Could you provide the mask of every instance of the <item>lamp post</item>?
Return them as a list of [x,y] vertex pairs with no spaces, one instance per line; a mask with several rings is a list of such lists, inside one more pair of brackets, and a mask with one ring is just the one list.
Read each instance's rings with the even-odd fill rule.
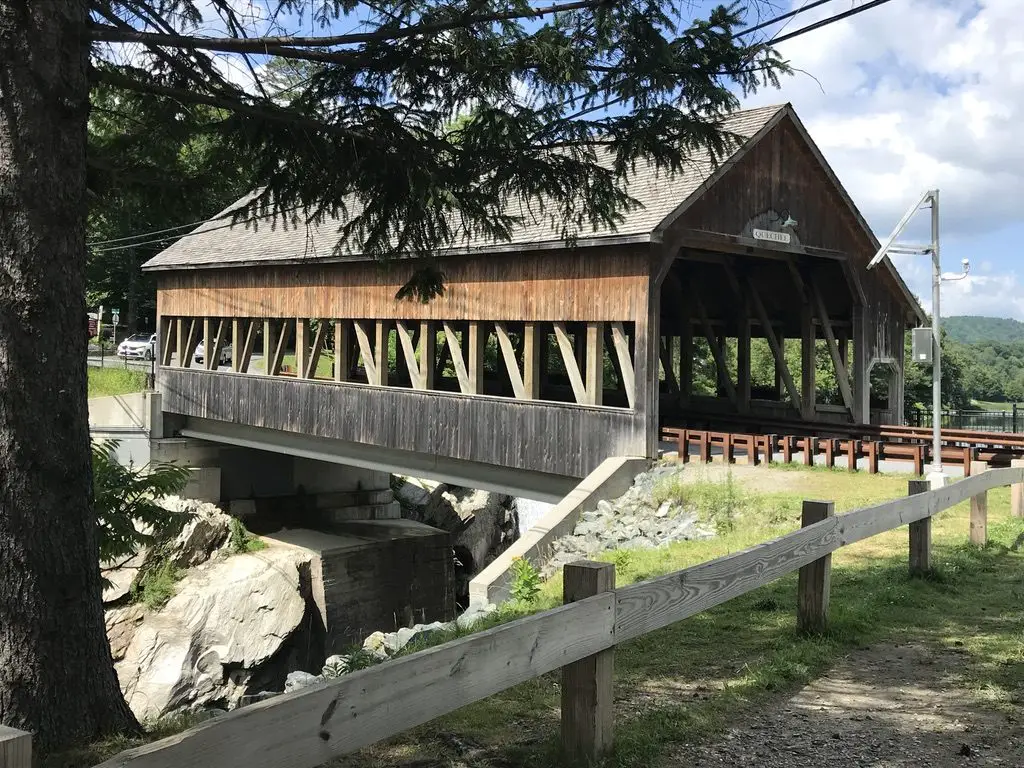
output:
[[[931,254],[932,260],[932,329],[933,401],[933,463],[928,478],[933,488],[945,484],[942,460],[942,440],[941,435],[942,403],[941,316],[941,282],[964,279],[970,271],[969,259],[962,260],[962,273],[955,277],[944,278],[941,271],[939,217],[939,190],[933,189],[925,192],[917,203],[908,209],[889,237],[882,245],[868,265],[869,269],[873,268],[890,254],[918,255]],[[926,205],[931,209],[931,243],[927,245],[901,245],[894,243],[916,212]]]

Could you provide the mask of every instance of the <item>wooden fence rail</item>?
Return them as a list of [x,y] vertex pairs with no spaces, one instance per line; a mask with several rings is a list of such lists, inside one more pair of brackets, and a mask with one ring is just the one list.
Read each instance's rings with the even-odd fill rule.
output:
[[[573,759],[594,759],[610,748],[612,736],[612,671],[615,646],[731,600],[799,569],[799,625],[804,632],[822,631],[827,623],[830,557],[837,549],[896,528],[910,526],[908,568],[913,575],[930,569],[930,517],[961,502],[972,500],[971,542],[983,545],[987,514],[986,493],[993,488],[1012,485],[1015,499],[1024,493],[1024,467],[989,470],[941,488],[927,491],[920,481],[910,481],[909,496],[838,515],[832,514],[832,502],[805,501],[803,528],[743,551],[640,583],[615,589],[612,565],[583,563],[566,566],[563,606],[348,675],[318,687],[283,695],[236,711],[166,739],[119,754],[97,768],[189,768],[215,765],[219,768],[310,768],[387,738],[516,685],[561,668],[563,672],[562,705],[563,746]],[[0,764],[7,768],[28,768],[29,743],[23,733],[0,730]],[[5,737],[14,752],[4,753]]]

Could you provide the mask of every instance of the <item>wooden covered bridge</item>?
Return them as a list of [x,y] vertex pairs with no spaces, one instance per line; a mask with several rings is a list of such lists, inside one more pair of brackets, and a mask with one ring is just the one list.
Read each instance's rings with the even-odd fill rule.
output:
[[[383,267],[356,254],[337,257],[338,222],[296,227],[228,225],[214,218],[144,265],[158,275],[159,382],[166,422],[182,435],[396,471],[418,472],[468,484],[559,495],[610,455],[656,455],[660,423],[733,418],[848,423],[901,420],[905,330],[925,317],[892,265],[865,270],[879,244],[789,105],[736,112],[723,126],[746,139],[720,166],[695,156],[683,175],[675,177],[640,168],[629,181],[629,193],[642,203],[614,230],[581,233],[570,248],[544,221],[520,226],[509,243],[468,242],[448,250],[440,262],[447,281],[444,294],[427,304],[394,298],[413,268],[401,259]],[[819,356],[833,368],[837,387],[828,403],[816,397]],[[760,349],[771,362],[770,381],[756,380],[751,349]],[[216,366],[222,349],[231,344],[230,366]],[[203,342],[203,363],[194,362],[198,343]]]

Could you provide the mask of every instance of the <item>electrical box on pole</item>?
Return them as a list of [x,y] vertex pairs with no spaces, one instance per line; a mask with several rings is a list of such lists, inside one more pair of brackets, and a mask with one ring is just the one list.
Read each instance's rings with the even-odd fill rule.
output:
[[924,365],[929,365],[933,363],[933,332],[931,327],[920,327],[912,329],[912,358],[913,362]]

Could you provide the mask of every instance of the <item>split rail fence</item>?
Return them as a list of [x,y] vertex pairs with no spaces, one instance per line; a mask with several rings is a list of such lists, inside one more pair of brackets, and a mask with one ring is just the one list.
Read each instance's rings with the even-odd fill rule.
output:
[[[987,541],[987,492],[1010,485],[1012,514],[1024,517],[1024,467],[988,470],[942,488],[929,490],[924,480],[910,480],[910,495],[836,516],[832,501],[804,501],[802,528],[753,548],[629,586],[616,588],[613,564],[584,562],[564,567],[564,605],[346,676],[325,685],[277,697],[222,716],[166,739],[120,753],[97,768],[310,768],[385,739],[531,679],[561,669],[562,744],[569,762],[592,761],[611,749],[613,737],[613,670],[615,646],[698,614],[798,570],[797,625],[803,632],[820,632],[827,624],[832,552],[856,542],[909,525],[909,570],[912,576],[931,569],[931,517],[957,504],[971,500],[969,541],[980,546]],[[0,727],[0,767],[30,768],[31,735]]]

